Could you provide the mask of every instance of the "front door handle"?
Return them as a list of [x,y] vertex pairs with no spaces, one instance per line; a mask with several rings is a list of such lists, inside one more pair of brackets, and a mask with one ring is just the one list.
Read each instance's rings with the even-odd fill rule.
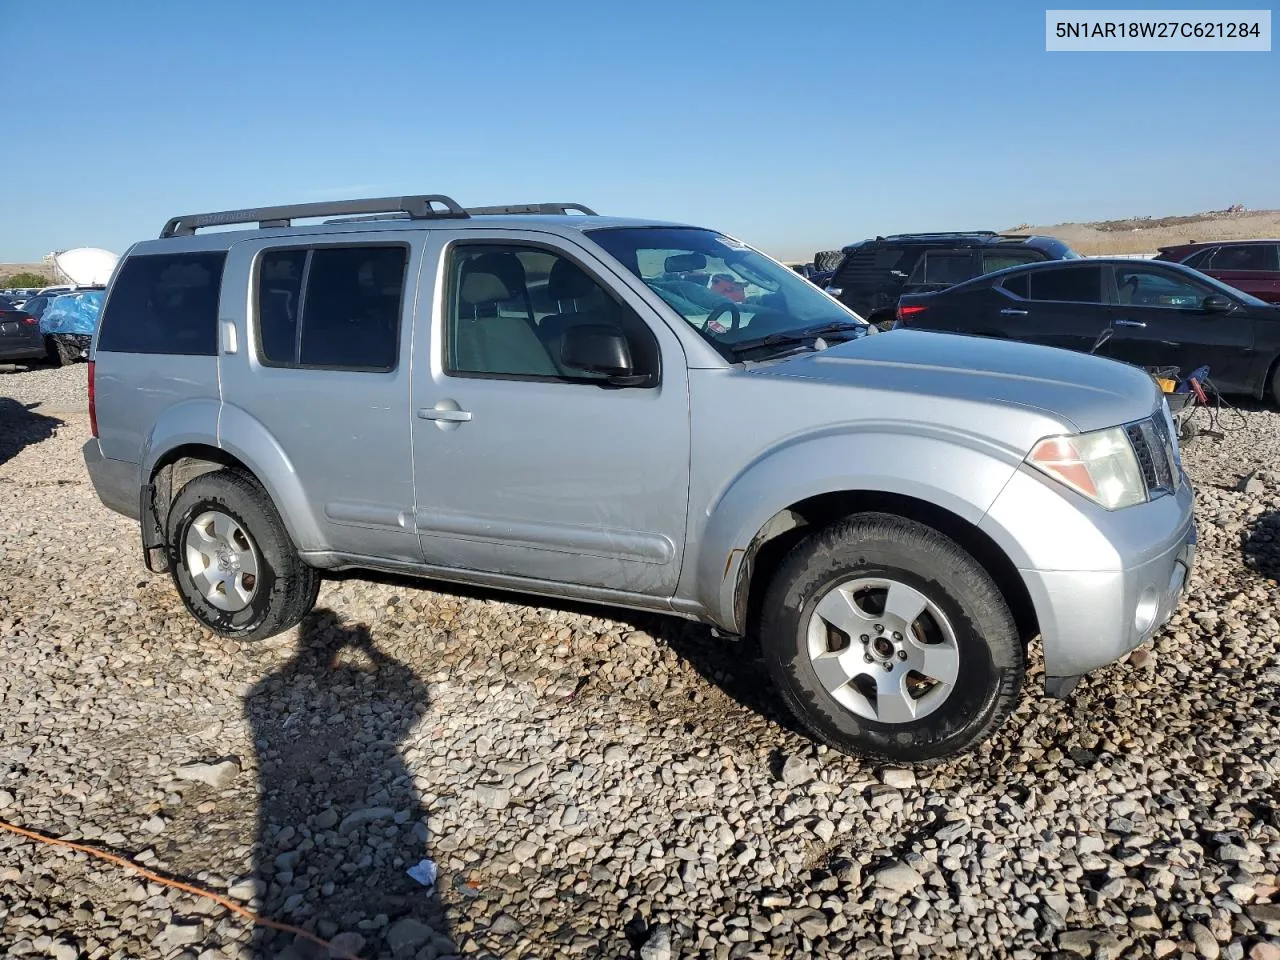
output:
[[1001,315],[1008,316],[1026,316],[1029,312],[1023,309],[1009,308],[1004,308],[999,311]]
[[1137,328],[1144,328],[1147,326],[1146,322],[1121,319],[1114,320],[1114,326]]
[[454,423],[471,421],[472,417],[472,412],[463,410],[438,406],[434,408],[422,408],[417,411],[417,416],[422,419]]

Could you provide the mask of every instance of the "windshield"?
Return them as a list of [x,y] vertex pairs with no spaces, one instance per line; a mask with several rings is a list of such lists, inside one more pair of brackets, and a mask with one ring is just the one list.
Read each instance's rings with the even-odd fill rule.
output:
[[743,243],[710,230],[675,228],[608,228],[591,231],[591,238],[628,268],[725,356],[733,359],[744,345],[771,336],[780,340],[820,329],[835,338],[842,327],[846,337],[866,334],[866,322],[823,293],[808,280]]

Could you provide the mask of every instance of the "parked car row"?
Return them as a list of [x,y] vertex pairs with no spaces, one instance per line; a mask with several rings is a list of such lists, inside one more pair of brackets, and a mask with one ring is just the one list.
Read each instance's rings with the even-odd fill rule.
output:
[[906,294],[899,302],[895,327],[982,335],[1070,349],[1102,355],[1144,367],[1176,367],[1185,374],[1207,365],[1219,391],[1280,399],[1280,305],[1271,304],[1180,263],[1144,260],[1092,258],[1065,263],[1040,263],[1008,268],[934,292]]
[[[1280,399],[1280,240],[1206,241],[1162,248],[1153,260],[1085,258],[1054,237],[976,232],[885,235],[846,246],[839,265],[828,278],[807,265],[795,269],[882,330],[904,328],[984,335],[1098,353],[1148,368],[1176,367],[1184,374],[1207,365],[1219,391]],[[1046,263],[1063,261],[1050,270]]]
[[60,365],[86,359],[101,307],[104,294],[102,287],[51,287],[40,291],[25,300],[0,294],[0,361],[46,360]]

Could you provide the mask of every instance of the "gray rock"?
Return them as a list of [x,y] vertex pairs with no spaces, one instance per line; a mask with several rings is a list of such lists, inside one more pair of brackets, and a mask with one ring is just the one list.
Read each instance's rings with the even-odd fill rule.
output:
[[507,936],[518,932],[522,929],[522,925],[510,915],[505,913],[501,913],[494,918],[489,927],[489,932],[494,935],[499,936]]
[[15,799],[13,794],[6,790],[0,790],[0,810],[4,810],[12,807],[15,802]]
[[246,902],[263,895],[266,891],[266,884],[258,878],[249,877],[241,880],[231,885],[228,889],[228,895],[233,899]]
[[412,918],[403,918],[391,925],[386,934],[386,942],[389,949],[397,956],[402,956],[413,953],[418,948],[432,939],[435,933],[430,927]]
[[810,782],[815,779],[815,774],[811,764],[799,757],[790,754],[785,760],[781,769],[781,781],[788,786],[799,786]]
[[49,955],[55,960],[78,960],[81,952],[79,948],[74,944],[65,940],[57,940],[49,947]]
[[1058,945],[1061,950],[1086,957],[1095,957],[1101,960],[1118,956],[1122,947],[1120,940],[1110,932],[1091,929],[1065,931],[1059,935]]
[[476,785],[473,789],[473,796],[480,805],[492,810],[503,810],[509,806],[511,799],[510,790],[499,785],[482,783]]
[[365,938],[358,933],[352,932],[342,932],[330,938],[329,958],[337,958],[358,957],[366,942]]
[[914,788],[917,782],[915,774],[910,769],[886,768],[881,773],[882,782],[886,785],[898,789],[907,789]]
[[346,836],[354,830],[369,823],[376,821],[390,819],[394,817],[395,812],[391,807],[378,806],[356,810],[342,818],[338,828],[339,835]]
[[673,953],[671,931],[668,926],[660,924],[651,929],[645,942],[640,949],[640,960],[672,960]]
[[912,867],[902,862],[895,862],[879,869],[873,875],[872,879],[875,885],[897,894],[903,894],[911,892],[923,884],[923,877]]
[[191,920],[175,920],[166,925],[157,939],[157,943],[162,943],[165,947],[170,948],[192,945],[202,942],[205,936],[203,926],[199,921]]
[[611,745],[604,750],[603,758],[605,763],[611,765],[617,765],[625,763],[630,759],[631,755],[629,751],[624,747],[619,745]]
[[192,782],[201,782],[215,789],[222,789],[230,785],[241,773],[241,767],[237,759],[228,759],[214,763],[192,763],[176,768],[173,772],[176,779]]
[[321,830],[329,830],[339,823],[339,814],[335,808],[328,807],[315,817],[315,826]]
[[1185,930],[1195,944],[1198,955],[1206,960],[1217,960],[1221,952],[1219,943],[1207,927],[1199,923],[1191,923]]

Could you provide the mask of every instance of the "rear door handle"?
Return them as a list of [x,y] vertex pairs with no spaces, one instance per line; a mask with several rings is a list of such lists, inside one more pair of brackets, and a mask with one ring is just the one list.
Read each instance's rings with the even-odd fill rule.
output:
[[1121,319],[1114,320],[1114,326],[1137,328],[1144,328],[1147,326],[1146,322]]
[[1008,316],[1025,316],[1029,313],[1027,310],[1012,308],[1004,308],[999,311],[1001,315]]
[[437,408],[422,408],[417,411],[417,416],[422,419],[449,422],[469,422],[472,418],[472,412],[458,409],[435,407]]

